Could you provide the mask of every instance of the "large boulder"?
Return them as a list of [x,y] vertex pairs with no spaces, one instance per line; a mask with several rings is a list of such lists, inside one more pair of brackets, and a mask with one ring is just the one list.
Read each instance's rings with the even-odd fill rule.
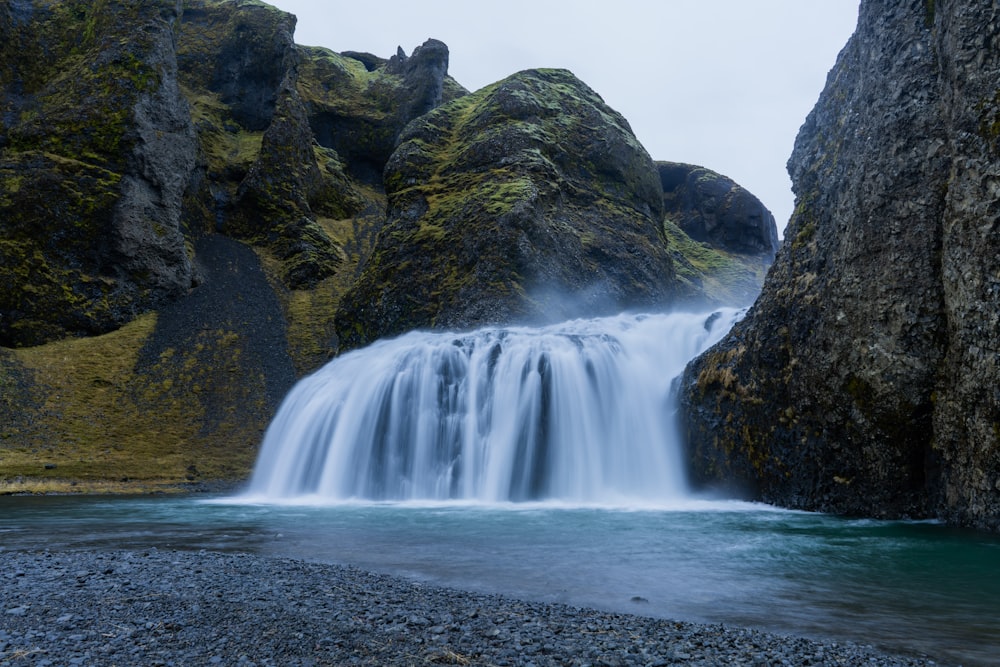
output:
[[662,308],[674,294],[674,272],[661,227],[663,215],[662,191],[656,169],[624,119],[570,73],[563,70],[526,70],[428,113],[406,127],[384,173],[390,205],[389,220],[360,279],[342,301],[337,324],[342,346],[351,347],[418,327],[469,327],[487,324],[562,318],[629,308]]
[[800,131],[789,165],[797,202],[783,243],[757,303],[724,341],[691,364],[683,379],[691,465],[698,482],[738,486],[753,497],[788,506],[876,516],[940,516],[971,525],[1000,528],[1000,194],[997,118],[1000,113],[1000,21],[995,4],[975,2],[929,3],[910,0],[862,0],[858,28],[830,72],[825,90]]

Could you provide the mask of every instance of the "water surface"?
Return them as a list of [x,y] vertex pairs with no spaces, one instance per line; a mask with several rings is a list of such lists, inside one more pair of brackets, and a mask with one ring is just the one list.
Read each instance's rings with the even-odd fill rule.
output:
[[1000,653],[1000,538],[929,523],[853,520],[734,502],[687,501],[655,508],[568,507],[550,503],[497,505],[365,503],[308,506],[248,504],[241,499],[163,498],[0,497],[0,550],[142,548],[207,549],[237,551],[353,565],[456,588],[678,619],[743,625],[815,637],[854,640],[899,652],[924,652],[950,663],[993,664]]

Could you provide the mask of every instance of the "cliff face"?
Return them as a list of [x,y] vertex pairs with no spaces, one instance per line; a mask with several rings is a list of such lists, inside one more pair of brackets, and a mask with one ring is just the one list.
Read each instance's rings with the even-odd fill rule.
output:
[[801,129],[789,165],[798,204],[757,304],[724,341],[690,365],[684,379],[691,462],[698,480],[706,484],[735,484],[754,497],[794,507],[883,516],[943,516],[974,525],[1000,528],[1000,354],[1000,265],[998,125],[1000,78],[1000,24],[995,3],[864,0],[856,32],[838,58],[819,101]]
[[[148,11],[136,11],[123,5],[69,2],[52,6],[17,3],[11,9],[11,38],[5,40],[0,88],[4,100],[0,163],[0,213],[6,224],[0,251],[0,343],[35,344],[71,333],[95,334],[121,326],[136,314],[184,293],[192,284],[192,270],[181,229],[181,197],[195,161],[195,139],[186,104],[178,89],[172,29],[178,10],[171,2]],[[136,38],[123,42],[115,36],[132,33]]]
[[341,349],[411,327],[452,326],[601,312],[621,307],[659,307],[683,300],[728,301],[730,285],[755,286],[761,267],[712,240],[695,242],[664,214],[664,193],[656,168],[620,116],[567,71],[526,72],[471,95],[447,75],[448,47],[435,39],[389,58],[294,45],[295,17],[256,0],[129,1],[16,0],[0,6],[0,489],[98,489],[105,482],[128,486],[244,477],[270,415],[295,378],[313,370]]

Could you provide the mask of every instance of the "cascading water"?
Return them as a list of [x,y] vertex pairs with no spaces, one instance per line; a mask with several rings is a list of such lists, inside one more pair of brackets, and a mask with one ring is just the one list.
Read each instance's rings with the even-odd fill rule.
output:
[[554,500],[579,503],[657,502],[686,493],[670,386],[689,360],[722,337],[743,312],[725,309],[709,315],[687,314],[627,315],[574,321],[542,328],[489,328],[467,333],[412,333],[345,354],[295,385],[268,428],[247,495],[260,500],[457,500],[488,503],[533,500]]

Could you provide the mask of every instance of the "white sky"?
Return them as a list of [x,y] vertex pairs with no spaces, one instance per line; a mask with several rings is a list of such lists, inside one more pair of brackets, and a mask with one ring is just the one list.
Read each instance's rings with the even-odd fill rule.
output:
[[400,45],[408,55],[429,37],[446,42],[450,53],[449,73],[471,92],[525,68],[558,67],[569,69],[625,117],[653,159],[694,163],[727,175],[759,197],[774,214],[781,233],[794,207],[785,165],[798,130],[815,103],[838,54],[856,26],[859,0],[436,0],[347,0],[268,0],[299,18],[294,40],[299,44],[368,52],[388,59]]

